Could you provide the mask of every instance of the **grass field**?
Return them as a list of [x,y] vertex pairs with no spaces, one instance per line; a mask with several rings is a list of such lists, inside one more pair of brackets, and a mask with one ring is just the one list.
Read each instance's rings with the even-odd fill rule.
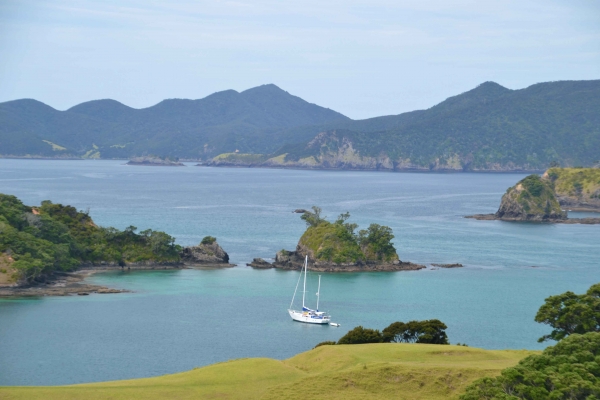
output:
[[502,369],[514,365],[521,359],[536,352],[521,350],[487,350],[458,346],[410,344],[368,344],[364,345],[346,345],[322,346],[283,361],[263,358],[240,359],[208,366],[181,373],[151,378],[66,386],[46,387],[0,387],[0,399],[176,399],[368,399],[448,399],[457,398],[468,384],[480,377],[497,375]]

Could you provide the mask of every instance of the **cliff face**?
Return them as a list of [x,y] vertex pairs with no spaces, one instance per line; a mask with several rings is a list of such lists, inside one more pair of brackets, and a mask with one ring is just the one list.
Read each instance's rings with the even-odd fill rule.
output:
[[600,168],[551,168],[544,173],[542,178],[553,185],[554,191],[561,206],[571,209],[578,210],[587,210],[600,211]]
[[517,183],[516,185],[508,189],[502,198],[500,206],[495,215],[495,219],[518,221],[554,221],[567,219],[566,213],[562,211],[558,201],[549,182],[536,175],[530,175]]
[[535,166],[528,164],[516,164],[510,161],[502,163],[486,160],[483,155],[461,154],[455,152],[445,153],[437,157],[422,159],[413,159],[395,154],[389,150],[389,146],[383,144],[366,152],[363,141],[358,133],[345,130],[333,130],[320,133],[306,144],[285,146],[273,155],[229,153],[218,155],[204,165],[215,166],[285,168],[312,169],[372,170],[391,171],[445,171],[452,172],[465,171],[498,172],[521,171],[536,171],[540,169]]

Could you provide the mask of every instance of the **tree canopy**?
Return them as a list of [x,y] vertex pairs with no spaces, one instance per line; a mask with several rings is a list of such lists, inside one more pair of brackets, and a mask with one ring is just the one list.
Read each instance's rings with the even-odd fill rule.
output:
[[447,327],[444,323],[436,319],[431,320],[417,321],[411,321],[407,323],[401,322],[395,322],[391,324],[382,331],[383,342],[392,342],[440,344],[449,344],[447,335],[445,331]]
[[546,348],[541,355],[533,355],[521,360],[515,367],[504,369],[499,377],[480,379],[468,387],[465,394],[461,396],[461,400],[478,400],[482,399],[513,400],[521,399],[528,400],[588,400],[600,398],[600,333],[590,332],[583,335],[574,334],[561,341],[555,346]]
[[[351,330],[336,343],[339,344],[387,343],[393,342],[437,344],[449,344],[445,330],[447,327],[444,323],[436,319],[431,320],[417,321],[411,321],[407,323],[401,322],[395,322],[391,324],[382,331],[374,329],[369,329],[362,326],[358,326]],[[324,342],[319,345],[329,344],[333,344],[330,342]]]
[[155,261],[162,262],[179,261],[180,246],[175,244],[175,239],[166,233],[149,229],[136,234],[137,227],[131,226],[122,231],[114,228],[97,227],[87,212],[79,211],[73,207],[45,201],[37,208],[27,206],[14,196],[0,194],[0,252],[9,255],[14,261],[11,266],[14,271],[14,279],[31,281],[55,271],[69,271],[86,262],[99,262],[104,261],[117,263],[123,265],[127,262]]
[[535,321],[553,326],[554,330],[548,335],[543,336],[539,341],[551,339],[560,341],[554,346],[546,348],[541,355],[533,355],[522,360],[514,367],[503,370],[500,376],[493,378],[484,378],[476,381],[468,387],[465,394],[461,396],[462,400],[486,399],[491,400],[543,400],[547,399],[562,400],[588,400],[600,398],[600,331],[599,327],[600,305],[600,283],[590,287],[586,294],[580,295],[569,292],[547,298],[535,317]]
[[558,341],[574,333],[600,332],[600,283],[591,286],[585,294],[579,295],[569,291],[562,294],[548,297],[540,308],[535,317],[535,321],[541,323],[551,326],[553,329],[551,333],[540,338],[538,341],[542,342],[550,339]]

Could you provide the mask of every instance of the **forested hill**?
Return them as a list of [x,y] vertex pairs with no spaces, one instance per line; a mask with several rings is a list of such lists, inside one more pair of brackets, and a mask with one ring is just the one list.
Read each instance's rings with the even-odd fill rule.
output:
[[84,103],[62,112],[33,100],[20,100],[0,104],[0,155],[66,156],[115,158],[149,154],[184,158],[210,160],[214,156],[213,165],[240,165],[403,170],[545,170],[554,160],[564,166],[591,166],[600,158],[600,80],[588,81],[567,81],[540,83],[521,90],[511,90],[492,82],[485,82],[474,89],[448,99],[429,109],[362,120],[352,120],[334,111],[311,104],[272,85],[265,85],[239,93],[231,90],[217,93],[200,100],[166,100],[152,107],[135,110],[110,99]]
[[[470,91],[450,98],[427,110],[356,121],[347,121],[319,126],[290,129],[282,134],[288,137],[309,137],[301,143],[290,142],[262,159],[262,165],[291,167],[401,170],[485,170],[489,171],[544,170],[554,162],[567,166],[591,166],[600,160],[600,80],[540,83],[521,90],[511,90],[492,82],[487,82]],[[214,159],[213,164],[239,164],[234,154]]]
[[[200,100],[168,99],[146,109],[133,109],[113,100],[100,100],[83,103],[64,111],[58,111],[36,100],[26,99],[0,103],[0,156],[22,156],[116,158],[150,154],[198,159],[205,159],[225,151],[237,150],[244,152],[262,151],[273,144],[273,137],[277,131],[291,127],[349,120],[342,114],[307,102],[286,92],[274,85],[263,85],[239,93],[233,90],[218,92]],[[284,144],[275,142],[277,147]]]

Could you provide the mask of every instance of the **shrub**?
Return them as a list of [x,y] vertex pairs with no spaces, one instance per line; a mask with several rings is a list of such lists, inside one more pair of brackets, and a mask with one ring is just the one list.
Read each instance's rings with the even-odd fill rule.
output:
[[213,244],[217,239],[214,237],[210,236],[206,236],[202,239],[201,244],[205,245],[209,245]]
[[324,341],[319,343],[313,348],[315,348],[326,345],[336,345],[336,342],[334,341]]
[[417,321],[411,321],[407,323],[399,322],[395,322],[386,327],[382,332],[384,342],[426,343],[431,344],[449,344],[447,335],[445,331],[447,327],[444,323],[436,319],[431,320]]
[[364,328],[361,326],[357,326],[341,338],[338,340],[337,344],[353,344],[376,343],[383,343],[383,337],[380,331],[372,329]]

